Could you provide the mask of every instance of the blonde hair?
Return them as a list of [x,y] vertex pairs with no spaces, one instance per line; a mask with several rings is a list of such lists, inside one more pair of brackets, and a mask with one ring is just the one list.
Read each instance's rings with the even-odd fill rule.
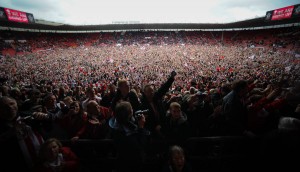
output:
[[64,98],[63,101],[64,103],[68,102],[72,103],[73,101],[72,97],[70,96],[68,96]]
[[176,102],[172,102],[170,105],[169,109],[170,107],[170,109],[177,108],[181,109],[181,105],[180,104]]

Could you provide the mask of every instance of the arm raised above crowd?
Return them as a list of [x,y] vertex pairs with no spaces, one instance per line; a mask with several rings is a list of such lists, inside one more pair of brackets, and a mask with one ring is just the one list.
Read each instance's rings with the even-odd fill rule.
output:
[[167,81],[163,84],[161,86],[157,91],[155,95],[156,97],[161,98],[168,92],[171,86],[175,80],[176,72],[174,71],[173,70],[170,76]]

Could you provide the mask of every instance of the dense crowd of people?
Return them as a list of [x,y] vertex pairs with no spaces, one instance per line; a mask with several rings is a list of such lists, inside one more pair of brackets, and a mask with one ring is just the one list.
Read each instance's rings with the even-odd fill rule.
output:
[[[19,154],[27,154],[25,164],[30,168],[38,170],[52,169],[51,165],[56,166],[64,165],[65,170],[79,168],[76,155],[66,148],[64,153],[58,153],[58,148],[63,146],[56,139],[76,141],[80,139],[112,139],[116,141],[117,150],[120,154],[118,162],[121,171],[133,168],[129,162],[142,162],[149,140],[167,140],[181,146],[188,137],[231,136],[262,137],[275,130],[282,130],[299,133],[300,125],[300,81],[299,36],[293,35],[295,28],[286,29],[232,32],[225,33],[219,32],[131,32],[73,35],[29,34],[21,39],[28,40],[22,46],[1,44],[3,49],[14,47],[23,52],[12,56],[1,56],[0,61],[1,94],[0,101],[1,143],[17,147],[16,141],[22,146]],[[46,153],[40,152],[43,156],[42,163],[33,164],[35,159],[42,160],[38,155],[40,145],[44,152],[53,143],[55,157],[48,161]],[[74,164],[67,167],[62,161],[63,157],[70,157]],[[7,37],[20,37],[21,33],[6,33]],[[178,147],[173,148],[181,157],[183,149]],[[30,142],[34,142],[29,151],[23,146]],[[276,35],[284,33],[284,38]],[[25,137],[31,137],[30,141]]]

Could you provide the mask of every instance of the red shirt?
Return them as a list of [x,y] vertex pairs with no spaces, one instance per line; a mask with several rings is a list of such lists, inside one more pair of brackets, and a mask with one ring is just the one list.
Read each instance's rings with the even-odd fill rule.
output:
[[[60,150],[60,152],[63,156],[63,162],[61,168],[62,168],[61,172],[79,172],[80,170],[80,164],[79,159],[71,149],[67,147],[62,147]],[[45,163],[40,163],[42,164],[38,164],[35,169],[36,172],[53,172],[53,169],[50,167],[43,164]]]

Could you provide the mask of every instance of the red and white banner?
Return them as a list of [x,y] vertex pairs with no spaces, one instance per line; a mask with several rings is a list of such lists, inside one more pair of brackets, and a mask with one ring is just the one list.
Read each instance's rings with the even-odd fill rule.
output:
[[271,21],[272,20],[277,20],[286,19],[291,17],[293,12],[294,6],[288,6],[286,7],[274,10],[273,13]]
[[27,13],[23,12],[20,11],[7,8],[4,8],[6,14],[9,21],[20,22],[24,23],[28,23],[28,19],[26,14]]

